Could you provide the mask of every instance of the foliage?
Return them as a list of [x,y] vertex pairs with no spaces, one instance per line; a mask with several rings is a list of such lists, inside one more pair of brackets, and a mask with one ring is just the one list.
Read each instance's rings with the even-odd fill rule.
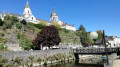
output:
[[17,38],[20,39],[21,35],[18,31]]
[[98,33],[98,37],[97,40],[100,40],[102,37],[103,32],[100,30],[95,31]]
[[[40,45],[42,42],[43,46],[47,46],[49,47],[54,45],[58,45],[59,44],[61,40],[59,36],[59,33],[56,27],[54,26],[46,26],[46,28],[45,26],[37,36],[35,39],[35,40],[32,41],[33,44],[33,50],[34,49],[40,49],[39,45]],[[36,46],[38,47],[34,47],[34,46]]]
[[0,25],[1,27],[4,23],[4,21],[2,21],[1,17],[0,20]]
[[14,63],[12,62],[10,62],[6,64],[5,67],[14,67]]
[[26,20],[22,19],[24,20],[20,21],[21,24],[26,25],[27,25],[27,24]]
[[18,18],[13,16],[6,15],[4,18],[4,28],[9,29],[17,22],[19,22]]
[[17,65],[21,65],[23,60],[22,58],[16,57],[16,60],[15,58],[14,63],[19,64]]
[[31,49],[31,47],[32,43],[30,39],[28,39],[25,35],[21,35],[19,41],[20,46],[25,50],[27,50]]
[[40,31],[41,31],[41,29],[35,28],[34,28],[37,35]]
[[0,36],[4,36],[5,35],[4,32],[0,32]]
[[78,37],[75,32],[70,31],[66,33],[64,30],[59,30],[59,32],[61,39],[61,43],[80,43],[79,35]]
[[[8,49],[7,45],[4,44],[0,44],[0,49]],[[4,48],[4,46],[5,46],[5,47]]]
[[16,27],[19,29],[23,28],[22,27],[21,23],[17,22],[19,23],[16,23]]
[[69,33],[71,31],[63,28],[62,28],[60,30],[66,33]]
[[81,26],[80,24],[80,27],[78,31],[76,33],[77,37],[78,35],[80,39],[80,43],[81,42],[83,46],[89,46],[85,43],[87,42],[91,41],[90,40],[88,31],[87,33],[85,29],[82,24]]
[[94,44],[94,41],[92,40],[88,41],[91,43],[89,44]]
[[60,24],[58,22],[52,21],[51,24],[52,25],[57,27],[57,29],[60,29]]
[[38,57],[37,62],[41,64],[41,62],[44,60],[42,58]]
[[45,27],[46,25],[47,27],[47,22],[43,21],[40,21],[39,24],[35,24],[35,27],[39,29],[41,29]]
[[6,58],[0,58],[0,62],[5,63],[9,62],[8,61],[8,59]]
[[6,43],[7,41],[7,39],[5,38],[0,38],[0,43]]
[[35,57],[31,56],[29,58],[31,62],[30,66],[32,67],[33,65],[34,58]]
[[86,33],[85,27],[84,29],[83,25],[80,25],[78,32],[79,31],[85,31]]

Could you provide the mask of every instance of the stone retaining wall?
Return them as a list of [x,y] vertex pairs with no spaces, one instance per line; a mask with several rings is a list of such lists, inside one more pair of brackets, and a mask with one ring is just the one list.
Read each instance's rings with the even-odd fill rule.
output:
[[14,51],[16,52],[12,51],[4,52],[0,52],[0,56],[1,54],[3,58],[4,57],[8,59],[9,60],[15,59],[17,57],[23,58],[25,61],[29,56],[33,56],[35,59],[39,57],[44,58],[45,57],[54,55],[59,53],[63,53],[64,55],[64,53],[68,56],[72,50],[70,49],[57,49],[53,50],[41,50],[27,51]]

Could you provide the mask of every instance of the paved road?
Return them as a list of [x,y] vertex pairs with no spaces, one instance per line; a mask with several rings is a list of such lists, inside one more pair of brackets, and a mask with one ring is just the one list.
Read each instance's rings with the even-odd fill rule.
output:
[[114,60],[113,63],[113,67],[120,67],[120,59],[116,59],[118,60]]

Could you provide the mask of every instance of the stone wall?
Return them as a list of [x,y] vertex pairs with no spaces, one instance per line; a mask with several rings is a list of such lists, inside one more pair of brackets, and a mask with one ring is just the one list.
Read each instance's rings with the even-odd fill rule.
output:
[[16,52],[12,51],[4,52],[0,52],[0,56],[1,54],[3,58],[4,57],[8,59],[9,60],[16,59],[14,58],[19,57],[25,60],[28,59],[29,56],[33,56],[35,59],[39,57],[43,58],[49,56],[51,56],[55,54],[61,53],[65,54],[64,53],[68,56],[72,50],[70,49],[56,49],[54,50],[41,50],[27,51],[14,51]]

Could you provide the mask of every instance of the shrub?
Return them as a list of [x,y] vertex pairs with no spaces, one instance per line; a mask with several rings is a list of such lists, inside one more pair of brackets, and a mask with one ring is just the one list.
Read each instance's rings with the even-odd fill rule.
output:
[[26,25],[27,25],[26,19],[25,21],[24,19],[20,21],[21,24]]
[[0,42],[2,43],[6,43],[7,41],[7,39],[5,38],[0,38]]
[[58,27],[56,28],[60,30],[61,28],[59,27],[61,27],[59,23],[57,22],[52,21],[51,24],[52,25]]
[[1,27],[4,23],[0,17],[0,25]]
[[45,27],[46,25],[47,27],[47,22],[43,21],[40,21],[39,24],[34,24],[35,27],[41,29]]
[[5,34],[2,32],[0,32],[0,36],[4,36]]
[[16,25],[17,28],[19,29],[23,28],[22,27],[21,23],[17,22]]
[[8,61],[8,59],[6,58],[0,58],[0,65],[5,66],[5,65]]
[[18,63],[16,64],[21,65],[23,60],[22,58],[16,57],[16,60],[15,58],[14,63]]
[[31,40],[26,37],[21,37],[19,41],[20,46],[25,50],[27,50],[31,49],[32,42],[31,41]]
[[5,67],[14,67],[14,63],[12,62],[10,62],[6,64]]
[[6,15],[4,18],[4,27],[5,29],[9,29],[13,27],[12,26],[16,23],[19,22],[18,18],[13,16]]
[[38,57],[37,61],[41,66],[41,62],[44,60],[42,58]]
[[[4,50],[2,49],[8,49],[8,46],[4,44],[0,44],[0,49]],[[5,47],[4,48],[4,46],[5,46]]]

